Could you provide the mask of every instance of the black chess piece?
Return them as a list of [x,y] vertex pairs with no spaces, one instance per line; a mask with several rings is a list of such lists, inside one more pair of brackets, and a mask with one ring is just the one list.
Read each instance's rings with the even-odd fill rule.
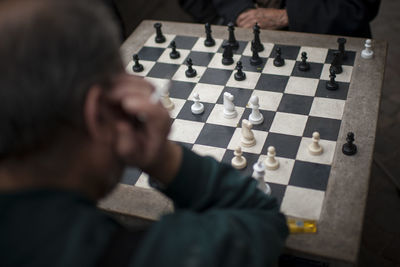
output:
[[343,72],[342,65],[342,59],[340,51],[334,51],[333,53],[334,57],[330,67],[330,69],[334,69],[332,70],[336,73],[334,74],[339,74]]
[[139,56],[136,54],[134,54],[133,57],[134,64],[132,68],[133,71],[136,72],[142,72],[144,69],[143,65],[139,63]]
[[165,36],[163,35],[161,30],[162,24],[160,23],[155,23],[154,26],[155,30],[156,28],[156,33],[155,42],[158,43],[164,43],[166,40]]
[[228,43],[227,43],[222,46],[224,50],[223,52],[222,59],[222,64],[225,65],[230,65],[234,63],[233,56],[232,46]]
[[310,65],[307,61],[307,54],[306,52],[302,52],[301,55],[301,61],[298,66],[298,69],[301,71],[308,71],[310,69]]
[[258,65],[262,64],[262,60],[259,55],[257,49],[255,47],[254,41],[251,42],[252,57],[250,59],[250,64],[254,66],[258,66]]
[[347,137],[346,139],[347,143],[343,144],[342,148],[342,152],[346,155],[350,156],[356,154],[357,152],[357,146],[353,143],[355,139],[354,138],[354,133],[352,132],[348,132]]
[[338,50],[340,53],[343,60],[346,59],[345,45],[347,40],[344,38],[339,38],[337,39],[338,45]]
[[180,57],[180,53],[176,50],[176,45],[175,41],[171,41],[170,46],[172,49],[172,50],[169,55],[170,55],[171,60],[172,59],[176,59]]
[[329,74],[330,80],[326,82],[326,88],[329,90],[337,90],[338,88],[339,87],[337,82],[335,81],[336,75],[333,69],[330,69],[330,76]]
[[256,23],[253,28],[254,38],[254,46],[257,51],[258,52],[262,52],[264,49],[264,47],[260,40],[260,28],[258,24],[259,23]]
[[284,60],[281,55],[281,49],[282,48],[278,47],[276,49],[276,54],[275,58],[273,62],[274,66],[279,67],[283,66],[285,64]]
[[205,38],[204,45],[207,47],[211,47],[215,45],[215,41],[212,36],[211,33],[212,33],[211,26],[209,23],[206,23],[205,26],[206,40]]
[[193,65],[192,59],[190,58],[188,58],[186,62],[186,63],[188,67],[188,68],[185,72],[186,77],[191,78],[195,77],[197,75],[197,71],[192,67]]
[[240,61],[238,61],[236,67],[237,72],[234,75],[235,80],[240,81],[242,81],[246,79],[246,74],[241,70],[243,69],[242,62]]
[[235,37],[234,33],[235,27],[234,29],[234,25],[231,21],[229,24],[228,22],[228,27],[229,35],[228,42],[232,47],[232,49],[237,50],[239,48],[239,44]]

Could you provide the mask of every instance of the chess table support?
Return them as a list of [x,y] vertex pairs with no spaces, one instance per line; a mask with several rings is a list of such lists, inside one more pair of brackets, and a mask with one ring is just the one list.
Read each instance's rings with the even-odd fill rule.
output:
[[[362,59],[360,54],[364,46],[365,39],[357,38],[347,38],[346,49],[357,51],[352,77],[336,149],[341,152],[341,146],[345,141],[347,132],[351,131],[355,132],[358,153],[350,157],[337,152],[334,158],[331,173],[320,219],[318,223],[318,232],[314,234],[303,234],[291,235],[288,239],[286,245],[287,252],[328,262],[333,266],[351,266],[356,264],[360,245],[368,188],[376,130],[387,49],[387,42],[374,40],[374,58],[369,60]],[[120,184],[110,196],[99,203],[100,208],[109,212],[151,220],[157,220],[160,216],[173,210],[171,201],[154,190],[134,187]],[[261,30],[261,42],[318,47],[337,49],[337,36]],[[133,54],[135,54],[154,31],[153,25],[156,21],[143,21],[140,25],[121,47],[122,58],[126,66]],[[204,26],[196,24],[163,22],[163,33],[205,37]],[[235,33],[237,40],[252,40],[253,34],[252,30],[236,28]],[[213,26],[213,38],[219,38],[228,39],[227,27]]]

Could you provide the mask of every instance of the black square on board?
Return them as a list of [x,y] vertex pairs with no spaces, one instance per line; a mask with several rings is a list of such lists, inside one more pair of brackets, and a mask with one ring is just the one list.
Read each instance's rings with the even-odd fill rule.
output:
[[312,137],[312,133],[316,131],[320,133],[320,135],[321,139],[326,140],[337,141],[338,136],[340,128],[341,122],[340,120],[325,118],[309,116],[306,125],[303,136],[306,137]]
[[319,164],[315,163],[300,161],[296,160],[293,169],[289,183],[290,185],[317,190],[325,191],[327,187],[331,166],[327,165]]
[[188,99],[190,96],[192,92],[192,91],[196,84],[195,83],[179,81],[171,81],[171,87],[169,92],[171,98],[186,99]]
[[217,85],[225,85],[229,79],[232,73],[232,71],[230,70],[207,68],[203,75],[202,76],[199,82],[202,83],[212,84]]
[[171,79],[179,68],[179,65],[174,64],[170,64],[157,62],[150,71],[147,76],[152,77],[166,79]]
[[283,96],[279,105],[278,110],[278,111],[282,112],[298,114],[304,115],[308,115],[311,109],[311,108],[313,101],[313,97],[307,96],[298,95],[290,94],[283,94]]
[[163,48],[149,47],[142,47],[140,51],[138,52],[139,60],[156,61],[157,61],[164,51],[164,49]]
[[133,185],[136,183],[142,173],[142,171],[136,168],[125,168],[125,169],[123,172],[121,182],[122,184]]
[[195,44],[196,43],[198,39],[197,37],[185,36],[176,36],[174,39],[176,46],[178,50],[181,49],[188,49],[188,50],[192,49]]
[[289,78],[288,76],[275,75],[269,74],[261,74],[261,75],[255,88],[255,89],[264,91],[279,92],[284,92],[285,89],[288,82]]
[[319,97],[330,98],[335,99],[346,100],[347,98],[349,87],[349,83],[341,82],[337,82],[338,84],[338,90],[330,90],[326,89],[326,83],[329,81],[324,80],[320,80],[318,84],[316,94],[315,96]]
[[[253,170],[253,165],[258,162],[259,156],[258,154],[243,152],[243,156],[245,157],[247,162],[247,166],[243,169],[241,170],[240,171],[244,177],[251,176],[252,176]],[[232,150],[226,150],[226,151],[223,157],[222,162],[231,165],[231,161],[234,156],[234,151]]]
[[[253,127],[252,129],[256,130],[265,131],[269,131],[270,128],[272,124],[276,112],[269,111],[265,110],[260,110],[260,113],[263,115],[264,119],[262,123],[258,125],[253,125]],[[247,119],[248,120],[252,110],[251,108],[246,108],[240,120],[240,123],[243,119]]]
[[269,132],[265,143],[262,149],[262,154],[267,155],[269,146],[274,146],[276,150],[276,155],[279,157],[283,157],[291,159],[295,159],[301,142],[301,137],[297,136],[286,135],[277,133],[273,133]]
[[234,105],[240,107],[246,107],[247,103],[248,104],[253,91],[248,89],[237,88],[233,87],[225,87],[221,93],[217,101],[218,104],[223,104],[223,96],[225,92],[227,92],[231,93],[234,97]]
[[319,79],[321,76],[323,65],[324,64],[320,63],[309,62],[310,68],[308,71],[300,71],[298,68],[298,67],[301,62],[302,61],[296,61],[296,62],[291,75],[294,76],[300,77],[309,78]]
[[186,101],[184,105],[180,111],[177,116],[177,119],[181,119],[186,120],[200,122],[206,122],[209,116],[215,105],[210,103],[202,102],[204,106],[204,112],[201,114],[193,114],[191,111],[191,107],[194,103],[193,101],[189,100],[190,101]]
[[200,133],[200,134],[194,144],[198,144],[216,147],[225,148],[227,147],[232,137],[235,130],[235,128],[233,127],[219,125],[211,124],[206,123]]
[[261,58],[262,60],[262,64],[255,66],[251,65],[250,62],[251,57],[249,56],[242,56],[240,59],[241,63],[242,61],[243,71],[259,72],[258,73],[262,72],[267,61],[267,58]]
[[300,46],[296,46],[282,45],[275,44],[273,48],[269,57],[271,58],[275,58],[276,54],[276,48],[281,48],[281,57],[285,59],[297,60],[298,54],[300,50]]
[[198,65],[199,66],[208,66],[214,55],[214,53],[200,52],[195,51],[191,51],[187,57],[185,61],[185,63],[188,58],[191,58],[194,66]]
[[[354,64],[356,53],[355,51],[345,51],[346,58],[342,61],[343,66],[344,65],[353,66]],[[328,52],[325,62],[325,63],[330,64],[332,63],[334,56],[334,52],[339,50],[331,49],[329,49]]]
[[268,184],[271,188],[271,196],[276,198],[278,202],[278,205],[281,206],[283,198],[285,194],[286,188],[288,186],[284,185],[278,184],[268,182]]

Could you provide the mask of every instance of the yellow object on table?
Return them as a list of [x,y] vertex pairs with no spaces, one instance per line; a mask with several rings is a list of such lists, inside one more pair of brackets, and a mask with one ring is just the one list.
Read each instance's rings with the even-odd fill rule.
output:
[[315,220],[311,220],[295,218],[288,218],[287,220],[287,224],[289,228],[291,234],[298,233],[316,233],[317,231],[317,223]]

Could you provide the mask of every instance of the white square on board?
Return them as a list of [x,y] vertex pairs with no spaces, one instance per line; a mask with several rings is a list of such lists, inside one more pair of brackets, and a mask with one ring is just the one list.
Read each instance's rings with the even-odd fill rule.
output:
[[190,52],[190,50],[182,49],[178,49],[176,50],[180,53],[180,57],[176,59],[172,59],[170,58],[170,54],[172,50],[171,48],[166,48],[163,53],[159,58],[157,61],[160,62],[164,63],[177,64],[183,64]]
[[326,48],[320,48],[314,47],[302,46],[300,49],[300,51],[297,58],[297,61],[301,61],[301,54],[302,52],[306,52],[307,54],[307,61],[310,62],[321,63],[325,63],[326,58],[328,53],[328,49]]
[[213,103],[216,103],[224,88],[224,86],[208,84],[204,83],[197,83],[192,92],[190,99],[193,99],[193,96],[196,91],[199,94],[201,103],[202,102]]
[[208,66],[210,68],[223,69],[230,70],[234,70],[236,66],[236,62],[239,61],[241,56],[239,55],[234,54],[233,59],[234,61],[235,62],[230,65],[223,65],[222,62],[222,53],[216,53],[213,57]]
[[[336,74],[335,82],[336,81],[341,82],[345,82],[349,83],[351,81],[351,77],[353,68],[352,66],[342,65],[343,72],[339,74]],[[330,80],[329,75],[330,75],[330,71],[329,71],[331,64],[324,64],[321,75],[320,79],[323,80]]]
[[162,34],[165,36],[166,40],[165,42],[161,43],[157,43],[155,42],[155,38],[156,34],[155,33],[150,36],[150,37],[146,42],[144,45],[145,46],[152,47],[167,48],[170,44],[170,42],[174,39],[176,35],[168,34]]
[[252,94],[252,96],[254,95],[259,97],[259,101],[260,109],[262,110],[277,111],[283,95],[282,93],[272,92],[268,91],[254,90]]
[[291,76],[288,81],[287,85],[285,89],[285,93],[301,95],[308,96],[314,96],[316,92],[318,86],[319,80],[317,79],[306,78]]
[[200,155],[205,156],[210,156],[214,158],[218,161],[221,161],[225,153],[226,149],[215,147],[203,145],[195,144],[192,149],[195,152]]
[[[250,147],[246,147],[241,144],[241,136],[242,136],[241,132],[242,128],[237,128],[234,133],[229,143],[228,148],[228,149],[233,150],[234,150],[239,146],[241,146],[243,152],[247,152],[256,154],[260,154],[266,139],[269,133],[265,131],[253,130],[254,136],[256,140],[256,144],[254,146]],[[241,127],[241,123],[240,121],[240,126],[238,127]]]
[[191,77],[186,77],[186,75],[185,73],[188,67],[185,65],[181,65],[172,78],[172,80],[182,81],[198,83],[205,70],[206,70],[206,67],[201,66],[193,65],[193,69],[195,69],[197,73],[198,74],[194,77],[190,78]]
[[235,80],[234,76],[236,72],[235,70],[231,75],[226,85],[226,86],[231,87],[241,88],[246,89],[254,89],[256,86],[259,79],[261,75],[261,73],[251,72],[248,71],[244,73],[246,74],[246,79],[242,81],[239,81]]
[[199,38],[195,44],[192,49],[192,51],[206,52],[213,53],[217,52],[221,45],[223,41],[222,39],[214,39],[215,41],[215,45],[211,47],[208,47],[204,45],[204,42],[206,38],[202,37],[200,38]]
[[204,123],[185,120],[175,119],[171,127],[171,131],[168,138],[173,141],[190,143],[194,144],[194,143],[199,135],[204,125]]
[[318,97],[314,97],[312,105],[311,107],[310,114],[312,116],[327,118],[336,119],[341,120],[343,113],[345,104],[345,100],[334,99]]
[[172,98],[170,98],[173,103],[174,103],[174,108],[168,112],[171,118],[176,118],[176,117],[179,113],[184,105],[186,101],[187,100],[182,99]]
[[135,184],[135,186],[148,189],[152,189],[154,188],[150,187],[148,180],[149,180],[149,175],[143,172],[142,172],[137,181]]
[[[265,172],[264,180],[267,182],[275,183],[277,184],[288,185],[292,171],[294,166],[295,160],[281,157],[274,157],[279,161],[279,165],[278,169],[274,170],[270,170],[266,169]],[[266,161],[267,155],[260,155],[259,161],[260,160]]]
[[295,65],[295,61],[293,60],[291,60],[285,59],[285,65],[281,67],[277,67],[273,65],[274,58],[269,58],[262,72],[262,73],[279,75],[288,76],[290,76]]
[[[268,58],[271,53],[272,50],[274,46],[274,44],[270,43],[263,43],[262,41],[262,43],[264,46],[264,50],[261,52],[259,52],[259,56],[261,57]],[[242,54],[242,55],[247,56],[252,56],[251,43],[252,42],[248,42],[248,43]]]
[[239,125],[239,121],[244,111],[244,108],[236,106],[235,108],[237,112],[237,116],[235,118],[229,119],[225,118],[224,116],[223,109],[224,111],[224,106],[220,104],[216,104],[213,109],[207,120],[207,123],[211,123],[212,124],[228,126],[233,127],[241,127],[237,125]]
[[323,149],[323,153],[319,155],[313,155],[309,153],[309,149],[308,148],[309,146],[312,142],[312,138],[309,138],[303,137],[300,144],[296,158],[296,159],[308,162],[330,165],[332,164],[335,150],[336,146],[336,142],[332,141],[326,140],[321,139],[319,143],[322,147]]
[[272,123],[270,130],[270,132],[278,133],[282,134],[298,136],[302,136],[307,122],[308,117],[304,115],[294,114],[291,113],[277,112]]
[[163,88],[169,84],[170,82],[171,81],[167,79],[157,78],[149,77],[145,77],[144,79],[151,83],[158,92]]

